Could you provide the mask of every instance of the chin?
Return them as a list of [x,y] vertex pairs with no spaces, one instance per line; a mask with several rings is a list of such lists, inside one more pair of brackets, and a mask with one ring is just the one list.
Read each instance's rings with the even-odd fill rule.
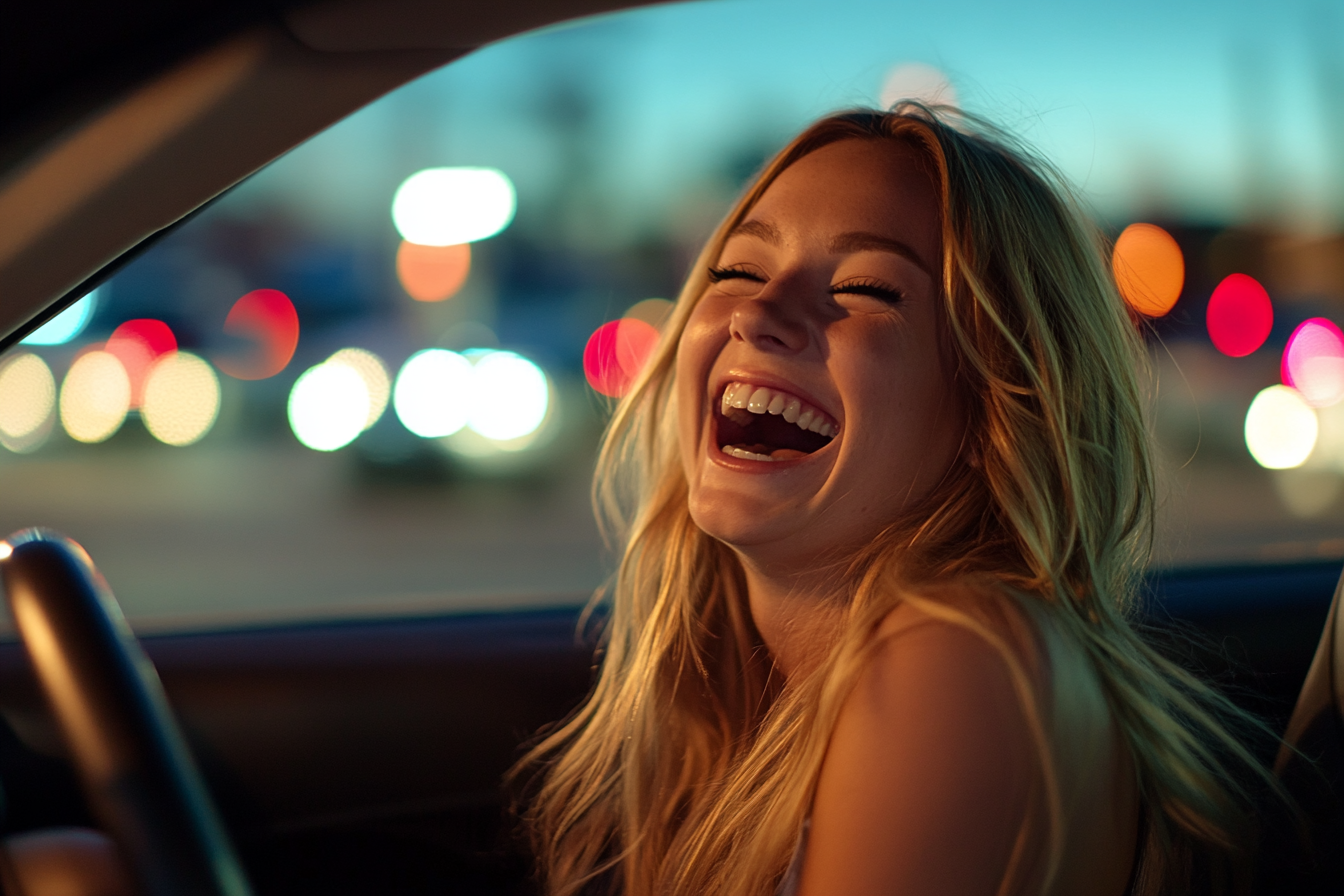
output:
[[750,548],[785,540],[797,533],[795,527],[778,518],[780,511],[772,512],[763,506],[742,496],[715,494],[692,498],[687,504],[692,519],[701,530],[711,537],[733,548]]

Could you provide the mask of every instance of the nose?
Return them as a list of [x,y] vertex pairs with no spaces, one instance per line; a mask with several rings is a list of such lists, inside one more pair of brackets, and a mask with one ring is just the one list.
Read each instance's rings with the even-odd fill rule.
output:
[[773,295],[768,290],[758,296],[744,300],[734,308],[729,321],[729,332],[732,339],[749,344],[761,351],[771,353],[792,354],[800,352],[807,347],[809,335],[806,323],[791,303],[779,296]]

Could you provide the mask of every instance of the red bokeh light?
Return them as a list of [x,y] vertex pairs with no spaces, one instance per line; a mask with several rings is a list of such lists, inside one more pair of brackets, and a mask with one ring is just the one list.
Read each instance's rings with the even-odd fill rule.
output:
[[1235,273],[1226,277],[1214,290],[1207,307],[1206,318],[1207,328],[1212,342],[1219,351],[1232,357],[1243,357],[1257,350],[1269,336],[1273,321],[1273,307],[1268,293],[1260,283],[1248,275]]
[[625,395],[651,356],[658,343],[659,333],[657,329],[645,321],[632,318],[623,319],[602,324],[592,335],[585,348],[583,361],[585,376],[590,386],[603,395],[618,397]]
[[228,375],[241,380],[260,380],[276,375],[285,368],[293,356],[299,337],[299,319],[293,303],[283,292],[273,289],[259,289],[248,293],[235,302],[224,323],[224,332],[252,340],[257,345],[254,351],[242,357],[215,357],[216,365]]
[[145,380],[149,369],[159,357],[177,350],[177,341],[171,329],[164,322],[154,319],[134,319],[123,323],[114,330],[103,349],[115,356],[126,370],[131,386],[131,409],[139,408],[141,404]]
[[1291,335],[1285,347],[1281,365],[1281,376],[1284,384],[1297,389],[1308,403],[1318,408],[1334,404],[1344,397],[1344,332],[1330,320],[1323,318],[1312,318],[1299,325]]

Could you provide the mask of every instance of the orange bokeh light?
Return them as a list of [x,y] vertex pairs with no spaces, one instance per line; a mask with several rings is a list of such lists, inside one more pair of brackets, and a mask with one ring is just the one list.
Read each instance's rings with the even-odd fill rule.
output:
[[273,289],[259,289],[248,293],[234,303],[222,328],[227,333],[247,338],[256,344],[256,350],[243,357],[215,357],[216,365],[229,376],[244,380],[260,380],[276,375],[286,367],[295,352],[299,336],[299,319],[293,303],[283,292]]
[[127,373],[131,388],[130,409],[139,408],[142,402],[145,381],[149,369],[159,357],[177,350],[177,341],[171,329],[164,322],[154,319],[134,319],[123,323],[114,330],[104,346],[104,350],[117,358]]
[[1183,254],[1178,244],[1164,229],[1153,224],[1135,223],[1126,228],[1117,240],[1113,252],[1112,265],[1117,285],[1123,298],[1135,311],[1150,317],[1159,317],[1169,312],[1180,296],[1184,283],[1185,268]]
[[470,243],[445,246],[429,246],[403,241],[397,251],[396,266],[398,278],[406,292],[415,300],[425,302],[436,302],[445,300],[455,294],[465,282],[470,271],[471,261]]

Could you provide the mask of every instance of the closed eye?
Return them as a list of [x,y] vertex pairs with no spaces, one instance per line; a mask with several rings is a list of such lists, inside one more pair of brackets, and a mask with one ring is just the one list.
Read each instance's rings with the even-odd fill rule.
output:
[[764,278],[760,274],[739,266],[728,266],[730,267],[716,268],[712,267],[708,269],[708,276],[711,283],[717,283],[734,279],[749,280],[757,282],[764,282]]
[[902,291],[880,280],[873,278],[863,278],[842,282],[829,288],[832,295],[848,294],[869,296],[891,304],[896,304],[905,297]]

